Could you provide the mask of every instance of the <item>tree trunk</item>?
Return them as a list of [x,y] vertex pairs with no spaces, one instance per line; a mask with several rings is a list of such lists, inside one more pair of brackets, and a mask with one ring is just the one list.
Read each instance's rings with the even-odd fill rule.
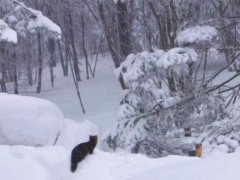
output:
[[75,45],[74,38],[73,25],[72,16],[70,12],[69,13],[68,18],[69,22],[69,26],[68,27],[70,34],[70,40],[71,48],[73,48],[69,50],[72,50],[73,54],[73,65],[74,71],[76,78],[77,81],[81,81],[80,70],[79,71],[78,58],[77,53]]
[[164,19],[160,17],[157,12],[154,5],[151,1],[148,1],[149,5],[150,8],[157,22],[159,32],[160,42],[160,48],[164,50],[166,50],[168,46],[167,43],[166,38],[167,34],[163,31],[165,31],[164,24],[165,26],[165,20],[162,20]]
[[53,68],[54,67],[56,66],[56,61],[54,56],[55,48],[55,41],[53,39],[49,39],[48,42],[48,48],[50,55],[49,64],[50,72],[51,86],[54,87],[54,78],[55,80]]
[[85,26],[84,21],[83,14],[81,14],[81,18],[82,30],[82,42],[83,54],[85,58],[86,73],[86,78],[89,79],[89,67],[90,65],[88,60],[88,56],[85,46]]
[[5,81],[6,74],[6,70],[4,56],[3,56],[5,52],[5,47],[4,42],[0,42],[0,53],[2,57],[1,60],[1,76],[0,80],[1,88],[2,92],[7,92],[7,89]]
[[37,93],[40,93],[41,92],[42,84],[42,74],[43,66],[42,68],[43,64],[42,49],[42,38],[40,33],[37,34],[38,38],[38,76],[37,89]]
[[17,66],[16,61],[17,63],[16,58],[17,58],[16,55],[16,49],[14,48],[16,48],[14,44],[13,60],[13,72],[14,86],[14,93],[17,94],[18,94],[18,80],[17,76],[18,78],[17,71]]
[[5,79],[6,75],[5,61],[4,63],[3,61],[2,65],[1,69],[2,67],[1,81],[1,86],[2,92],[7,92],[7,88]]
[[[100,3],[98,8],[99,16],[100,14],[100,19],[104,32],[106,38],[108,43],[109,50],[111,54],[114,64],[116,68],[120,67],[121,60],[114,47],[114,43],[109,30],[107,24],[104,14],[104,10],[103,5],[104,4]],[[118,78],[121,85],[122,89],[127,89],[127,87],[124,82],[122,75],[121,74]]]
[[27,49],[25,49],[24,57],[22,57],[26,60],[24,61],[27,62],[27,71],[28,83],[31,87],[33,84],[33,76],[31,64],[32,63],[31,60],[31,55],[29,51],[27,50],[30,49],[30,42],[28,41],[27,45]]
[[[60,61],[63,72],[64,77],[66,77],[68,74],[66,69],[66,65],[65,62],[66,64],[66,59],[64,61],[63,50],[61,46],[59,39],[57,42],[58,46],[59,52]],[[66,51],[65,53],[67,53]],[[66,55],[64,56],[66,57]]]
[[132,45],[129,31],[130,31],[128,19],[127,6],[127,2],[123,2],[119,1],[117,3],[117,8],[118,26],[119,38],[121,53],[122,56],[123,54],[124,60],[131,52],[132,54]]

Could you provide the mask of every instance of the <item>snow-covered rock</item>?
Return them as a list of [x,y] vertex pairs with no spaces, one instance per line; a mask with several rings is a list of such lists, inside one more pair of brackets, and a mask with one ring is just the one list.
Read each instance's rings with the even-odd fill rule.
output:
[[9,145],[18,145],[37,146],[54,145],[59,135],[63,130],[65,126],[64,123],[65,123],[63,115],[61,111],[52,103],[48,101],[41,99],[30,97],[26,97],[17,95],[13,95],[2,93],[0,93],[0,144]]

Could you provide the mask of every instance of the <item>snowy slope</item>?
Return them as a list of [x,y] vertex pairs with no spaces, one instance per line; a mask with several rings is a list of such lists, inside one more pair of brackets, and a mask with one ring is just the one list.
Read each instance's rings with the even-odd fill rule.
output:
[[58,136],[63,130],[65,126],[64,118],[62,112],[52,103],[48,101],[37,98],[20,96],[18,95],[11,95],[3,93],[0,93],[0,144],[11,145],[41,146],[50,145],[54,145],[55,142]]
[[[54,70],[54,74],[56,75],[54,88],[51,88],[51,85],[49,77],[49,70],[47,66],[44,70],[43,81],[43,90],[41,94],[31,93],[22,93],[25,95],[33,96],[41,98],[46,99],[56,104],[63,113],[66,118],[72,119],[81,122],[88,120],[96,124],[100,131],[102,132],[112,126],[116,121],[116,111],[119,106],[120,98],[121,87],[114,74],[114,66],[112,60],[108,57],[100,57],[97,67],[96,72],[96,77],[89,80],[86,80],[84,71],[81,73],[83,81],[79,82],[79,87],[86,113],[85,116],[82,112],[70,71],[69,73],[69,77],[63,77],[61,68],[59,63]],[[35,87],[22,90],[22,91],[27,92],[35,91],[37,89]]]

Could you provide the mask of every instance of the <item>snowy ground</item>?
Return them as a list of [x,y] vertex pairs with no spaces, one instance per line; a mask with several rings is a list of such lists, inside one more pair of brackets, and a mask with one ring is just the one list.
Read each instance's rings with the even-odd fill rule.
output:
[[162,179],[167,180],[223,180],[229,179],[234,180],[239,180],[240,153],[217,155],[219,156],[211,156],[203,159],[177,156],[170,156],[165,158],[155,159],[150,159],[140,155],[132,155],[112,153],[107,153],[96,149],[93,155],[87,156],[78,166],[76,173],[70,173],[70,151],[62,147],[49,147],[37,148],[21,146],[16,146],[12,147],[6,146],[1,146],[0,151],[0,179],[5,180],[57,180],[77,180],[81,179],[88,180],[147,180],[145,179],[156,180]]
[[[173,162],[166,165],[166,164],[162,166],[160,165],[146,172],[130,178],[127,180],[144,180],[148,179],[155,180],[159,179],[170,180],[224,180],[228,179],[235,180],[239,179],[240,153],[235,153],[233,154],[225,154],[216,156],[212,156],[204,159],[190,158],[184,158],[179,162]],[[168,159],[169,157],[165,158]]]

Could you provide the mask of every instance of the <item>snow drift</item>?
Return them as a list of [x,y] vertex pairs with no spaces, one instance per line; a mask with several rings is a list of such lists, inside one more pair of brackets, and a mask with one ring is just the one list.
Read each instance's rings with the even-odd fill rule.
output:
[[62,179],[68,170],[70,165],[69,159],[70,155],[68,151],[64,148],[60,147],[46,147],[38,148],[22,146],[0,146],[0,179],[5,180],[20,180],[18,179],[25,180],[57,180]]
[[48,101],[31,97],[26,97],[22,96],[12,95],[1,93],[0,96],[0,144],[9,145],[18,145],[35,146],[54,145],[61,131],[63,131],[65,125],[64,117],[61,111],[52,103]]

